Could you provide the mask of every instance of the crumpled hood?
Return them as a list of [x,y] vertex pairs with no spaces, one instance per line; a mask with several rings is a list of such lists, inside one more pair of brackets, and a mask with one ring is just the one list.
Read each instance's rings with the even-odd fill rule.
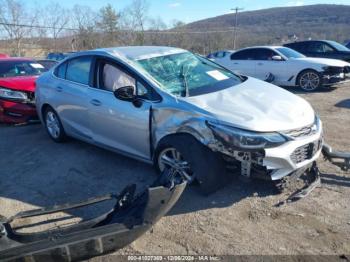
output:
[[250,77],[244,82],[236,86],[216,92],[193,97],[184,98],[185,101],[205,111],[220,122],[232,126],[248,130],[263,132],[282,131],[296,129],[312,124],[315,119],[315,114],[310,104],[303,99],[283,89],[268,83]]
[[298,58],[294,60],[296,60],[308,62],[322,64],[326,66],[335,66],[339,67],[350,66],[350,64],[347,62],[340,60],[335,59],[321,58],[316,58],[307,57],[303,58]]
[[25,91],[34,92],[35,90],[35,82],[38,77],[39,76],[20,76],[18,77],[14,77],[0,78],[0,87],[3,87],[15,90],[21,91]]

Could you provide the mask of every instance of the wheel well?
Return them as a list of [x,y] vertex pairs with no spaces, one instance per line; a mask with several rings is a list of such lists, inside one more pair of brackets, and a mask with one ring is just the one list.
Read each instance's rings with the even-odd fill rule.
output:
[[193,135],[185,132],[181,132],[179,133],[175,133],[167,135],[163,137],[158,141],[157,145],[155,145],[152,158],[154,158],[157,154],[159,149],[159,145],[163,144],[164,142],[165,141],[169,139],[176,138],[176,137],[179,138],[181,136],[187,136],[195,140],[200,143],[202,143]]
[[52,107],[48,104],[44,104],[41,109],[41,115],[43,120],[44,118],[44,114],[46,110],[46,109]]

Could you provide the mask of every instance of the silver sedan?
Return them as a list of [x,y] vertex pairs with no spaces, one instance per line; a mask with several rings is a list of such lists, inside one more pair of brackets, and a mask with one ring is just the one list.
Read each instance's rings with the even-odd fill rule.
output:
[[252,78],[237,75],[207,59],[182,49],[166,47],[121,47],[82,52],[72,55],[37,80],[36,103],[38,114],[52,139],[57,142],[62,142],[68,136],[153,164],[158,171],[162,171],[166,168],[173,168],[179,171],[189,182],[198,181],[202,192],[207,193],[213,192],[228,181],[234,174],[252,177],[257,173],[267,179],[278,180],[310,165],[319,157],[322,145],[322,124],[311,107],[305,100],[271,84]]

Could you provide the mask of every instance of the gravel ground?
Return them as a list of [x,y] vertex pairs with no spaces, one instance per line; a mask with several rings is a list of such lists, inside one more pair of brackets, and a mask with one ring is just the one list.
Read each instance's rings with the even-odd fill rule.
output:
[[[312,255],[335,255],[350,254],[350,175],[338,167],[320,159],[319,166],[322,172],[322,187],[318,188],[308,197],[298,202],[278,207],[273,207],[286,195],[278,195],[271,183],[258,181],[250,182],[237,181],[209,197],[200,196],[194,187],[189,187],[170,213],[154,226],[153,230],[116,254],[168,255],[204,254],[221,255],[289,255],[293,254]],[[72,139],[66,144],[55,144],[48,137],[40,124],[16,127],[0,126],[0,214],[8,217],[18,212],[32,208],[85,199],[94,196],[118,191],[128,184],[136,183],[141,187],[154,180],[156,176],[152,168],[144,164]],[[335,90],[309,94],[299,94],[310,102],[321,117],[324,124],[326,141],[336,149],[350,151],[350,85]],[[80,218],[88,218],[96,213],[97,209],[89,209],[82,212],[70,214]],[[114,261],[114,255],[92,259],[92,261]]]

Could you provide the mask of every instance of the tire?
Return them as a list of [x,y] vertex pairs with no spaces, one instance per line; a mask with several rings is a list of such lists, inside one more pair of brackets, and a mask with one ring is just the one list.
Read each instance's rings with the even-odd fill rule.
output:
[[51,139],[55,141],[56,143],[60,143],[65,141],[67,137],[61,122],[58,115],[53,108],[49,107],[47,107],[44,112],[44,118],[45,128],[47,132]]
[[[185,168],[186,172],[191,175],[191,180],[187,179],[190,184],[197,180],[199,185],[199,189],[202,194],[208,195],[218,190],[229,182],[229,176],[226,170],[225,162],[220,154],[212,151],[207,147],[203,145],[190,135],[182,134],[180,135],[170,136],[161,141],[155,153],[154,162],[156,170],[160,173],[162,170],[164,164],[162,158],[164,156],[164,152],[172,152],[171,150],[175,149],[181,156],[181,161],[188,163],[188,169]],[[182,168],[185,165],[181,165]]]
[[305,70],[300,73],[297,78],[297,84],[303,91],[308,92],[312,92],[320,89],[323,85],[322,77],[321,74],[314,70],[310,70]]

